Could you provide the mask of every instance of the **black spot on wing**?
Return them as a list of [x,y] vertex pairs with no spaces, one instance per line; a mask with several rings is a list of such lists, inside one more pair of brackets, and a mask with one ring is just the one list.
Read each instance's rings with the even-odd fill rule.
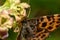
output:
[[56,19],[58,20],[57,23],[60,23],[60,18]]
[[59,27],[60,25],[56,25],[56,27]]
[[36,25],[40,24],[39,19],[36,19]]
[[48,23],[51,25],[53,22]]
[[54,15],[49,15],[47,16],[46,16],[49,22],[50,20],[51,22],[51,17],[53,21],[54,19]]
[[57,16],[60,17],[60,14]]
[[43,38],[45,37],[45,34],[44,34],[40,37]]
[[44,29],[40,28],[36,30],[38,31],[36,32],[39,32],[44,31],[42,30]]
[[40,20],[43,21],[44,19],[45,18],[41,17]]
[[60,21],[55,22],[58,23],[60,23]]
[[49,32],[46,28],[45,31],[42,33],[48,33]]
[[49,31],[50,30],[54,28],[51,26],[48,27]]
[[45,27],[47,24],[47,22],[43,22],[42,25],[42,27]]
[[50,20],[51,16],[47,16],[48,21],[51,21],[51,18]]
[[58,21],[60,21],[60,18],[58,18]]
[[41,36],[41,34],[40,34],[35,37],[37,37]]

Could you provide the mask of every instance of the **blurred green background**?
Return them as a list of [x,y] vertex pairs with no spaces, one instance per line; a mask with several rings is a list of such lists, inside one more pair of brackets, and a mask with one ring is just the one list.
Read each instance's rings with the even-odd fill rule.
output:
[[[45,15],[59,14],[60,13],[60,0],[21,0],[22,2],[27,2],[28,4],[30,4],[31,7],[31,12],[30,12],[29,18],[35,18],[35,17],[39,17]],[[50,36],[46,40],[60,40],[60,28],[57,29],[57,30],[51,33]],[[0,0],[0,3],[2,5],[4,3],[5,0]],[[14,40],[13,38],[12,39]],[[2,2],[2,3],[1,2]],[[11,35],[12,36],[12,35]],[[14,36],[13,37],[14,37]],[[10,39],[9,40],[10,40]]]
[[30,18],[32,18],[32,16],[35,17],[45,15],[55,14],[60,13],[60,0],[22,0],[25,1],[31,5],[31,11]]

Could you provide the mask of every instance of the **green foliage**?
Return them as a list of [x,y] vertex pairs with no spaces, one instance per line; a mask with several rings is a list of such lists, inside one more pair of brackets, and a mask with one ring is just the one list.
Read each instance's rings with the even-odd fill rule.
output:
[[13,32],[12,28],[10,31],[9,29],[9,36],[7,40],[16,40],[18,33]]
[[31,12],[30,19],[33,15],[33,17],[37,16],[48,15],[53,14],[60,13],[60,0],[30,0],[31,10]]

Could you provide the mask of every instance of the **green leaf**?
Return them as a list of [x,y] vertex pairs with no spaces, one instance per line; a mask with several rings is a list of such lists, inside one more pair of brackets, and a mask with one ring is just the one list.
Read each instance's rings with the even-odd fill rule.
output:
[[13,32],[12,28],[10,31],[9,29],[9,38],[8,36],[7,40],[16,40],[18,33]]

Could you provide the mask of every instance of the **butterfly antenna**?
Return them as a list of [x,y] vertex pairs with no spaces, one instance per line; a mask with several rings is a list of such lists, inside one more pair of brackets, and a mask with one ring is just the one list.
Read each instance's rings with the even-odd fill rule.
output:
[[[29,17],[31,12],[31,8],[30,7],[28,13],[27,17]],[[30,4],[30,0],[28,0],[28,4]]]
[[28,16],[29,18],[31,11],[31,7],[28,12],[27,18]]

